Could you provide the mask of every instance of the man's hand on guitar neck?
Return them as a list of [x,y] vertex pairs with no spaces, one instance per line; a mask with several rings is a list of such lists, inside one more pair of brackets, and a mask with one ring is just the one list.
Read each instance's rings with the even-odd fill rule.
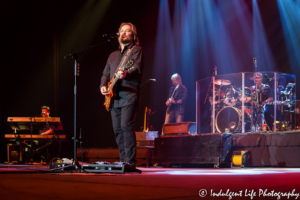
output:
[[117,73],[117,77],[118,75],[119,79],[124,79],[126,77],[127,73],[126,71],[121,68],[120,68],[118,72]]
[[109,94],[107,90],[106,86],[102,86],[101,89],[101,93],[104,95],[108,95]]

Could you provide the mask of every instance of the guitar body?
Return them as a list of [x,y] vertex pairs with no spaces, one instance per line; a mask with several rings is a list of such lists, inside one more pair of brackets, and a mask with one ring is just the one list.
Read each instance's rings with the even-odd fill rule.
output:
[[113,83],[113,79],[112,77],[109,83],[108,81],[108,87],[107,85],[108,91],[109,94],[105,96],[105,100],[104,105],[107,111],[110,111],[112,107],[112,104],[113,98],[115,95],[113,91],[114,90],[111,90],[109,89],[112,83]]
[[173,97],[169,99],[168,98],[168,103],[169,103],[167,107],[170,107],[172,105],[171,101],[174,100]]
[[171,101],[174,100],[174,95],[176,90],[178,89],[179,85],[179,83],[175,88],[173,92],[171,97],[167,100],[168,104],[167,107],[170,107],[172,105]]
[[[107,111],[110,111],[112,109],[113,97],[116,95],[114,91],[114,86],[119,79],[115,74],[114,77],[111,78],[110,82],[108,82],[107,89],[107,91],[109,94],[105,96],[105,100],[104,105]],[[131,58],[131,60],[127,62],[123,69],[128,72],[133,68],[133,61]]]

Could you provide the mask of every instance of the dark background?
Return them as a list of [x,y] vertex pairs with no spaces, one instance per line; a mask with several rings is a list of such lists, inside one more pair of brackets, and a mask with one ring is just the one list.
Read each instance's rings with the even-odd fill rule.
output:
[[[63,143],[63,157],[73,157],[73,144],[71,139],[73,132],[73,88],[74,82],[73,59],[64,59],[64,56],[92,45],[103,41],[102,35],[106,33],[116,33],[121,22],[132,22],[137,27],[139,39],[144,52],[145,67],[143,74],[143,83],[150,78],[157,78],[157,83],[149,82],[143,86],[141,102],[136,122],[136,130],[140,130],[143,125],[144,110],[147,105],[156,113],[151,116],[150,123],[157,132],[161,130],[165,115],[165,102],[167,98],[167,93],[171,85],[170,76],[175,73],[184,73],[183,82],[188,88],[188,99],[186,109],[185,121],[195,121],[195,81],[210,76],[215,62],[211,51],[207,58],[210,62],[203,64],[200,56],[195,58],[200,60],[186,72],[183,66],[179,64],[173,69],[164,59],[158,61],[155,55],[158,53],[164,54],[162,49],[160,53],[157,49],[158,25],[158,17],[160,5],[160,1],[154,0],[150,2],[141,0],[81,1],[14,1],[4,1],[1,6],[1,72],[0,95],[0,162],[6,161],[6,142],[3,135],[12,132],[6,121],[9,116],[13,117],[32,116],[39,114],[41,106],[46,105],[51,107],[51,116],[57,116],[61,117],[64,129],[62,133],[68,136],[69,142]],[[117,39],[93,49],[79,58],[80,68],[80,75],[78,81],[77,127],[82,129],[83,147],[116,147],[112,130],[110,114],[103,108],[104,98],[99,91],[100,77],[109,54],[118,47]],[[296,73],[291,69],[288,53],[286,47],[278,9],[276,1],[267,0],[258,2],[263,25],[267,38],[266,44],[269,45],[274,59],[273,71],[278,71],[288,73]],[[236,66],[229,68],[220,68],[220,74],[248,71],[254,71],[252,63],[253,54],[251,50],[246,50],[238,56],[240,60]],[[238,50],[242,48],[250,38],[243,38],[233,46]],[[249,14],[253,14],[252,1],[244,0]],[[173,16],[174,2],[169,0],[170,16]],[[236,31],[240,30],[233,21],[229,26],[235,27]]]

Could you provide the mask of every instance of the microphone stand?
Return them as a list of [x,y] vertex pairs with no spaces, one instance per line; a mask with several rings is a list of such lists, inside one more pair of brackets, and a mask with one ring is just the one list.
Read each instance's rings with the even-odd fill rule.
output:
[[255,67],[255,96],[257,104],[258,106],[259,101],[258,101],[257,86],[257,61],[255,57],[253,59]]
[[[217,75],[217,70],[216,72],[217,68],[215,67],[213,72],[212,75],[212,76],[208,90],[205,98],[204,104],[205,104],[207,99],[208,95],[211,85],[211,84],[213,80],[213,76]],[[214,97],[214,94],[213,95]],[[220,99],[219,100],[220,102]]]
[[102,45],[111,41],[110,37],[109,39],[100,43],[94,44],[96,45],[91,45],[90,47],[77,51],[68,55],[64,56],[64,59],[71,58],[75,59],[74,60],[74,137],[72,137],[72,140],[74,140],[74,163],[76,159],[76,142],[78,141],[76,138],[76,111],[77,87],[77,76],[79,76],[79,72],[78,57],[83,54],[95,47]]
[[256,108],[256,115],[255,126],[255,130],[257,131],[259,130],[256,130],[256,126],[258,118],[258,114],[259,110],[258,109],[260,108],[259,103],[257,89],[257,61],[255,56],[253,59],[253,60],[255,68],[255,92]]
[[82,134],[81,130],[82,130],[80,127],[80,134],[79,138],[81,153],[81,159],[83,164],[83,156],[82,145],[83,141],[82,143],[81,132]]

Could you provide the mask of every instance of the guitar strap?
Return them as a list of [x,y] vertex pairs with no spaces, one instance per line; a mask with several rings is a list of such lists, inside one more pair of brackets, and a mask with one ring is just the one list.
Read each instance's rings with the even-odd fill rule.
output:
[[128,49],[125,55],[124,54],[117,68],[116,69],[116,70],[114,74],[115,76],[119,68],[123,66],[126,61],[127,63],[127,61],[129,57],[128,55],[129,55],[131,51],[135,46],[131,47],[133,48]]
[[177,96],[179,92],[180,86],[176,89],[175,87],[176,90],[174,94],[173,98],[174,100]]

